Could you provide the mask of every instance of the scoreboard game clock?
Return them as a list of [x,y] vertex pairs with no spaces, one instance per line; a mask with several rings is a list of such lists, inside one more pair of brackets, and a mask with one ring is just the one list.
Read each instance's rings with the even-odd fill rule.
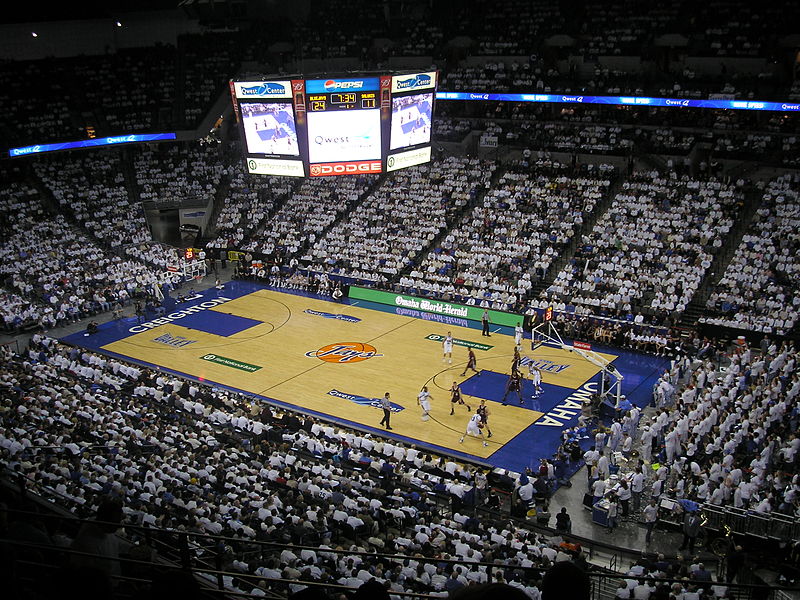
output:
[[390,74],[318,78],[294,78],[282,81],[231,82],[231,93],[244,144],[246,164],[249,173],[306,177],[383,173],[428,162],[431,156],[431,131],[433,108],[438,72]]

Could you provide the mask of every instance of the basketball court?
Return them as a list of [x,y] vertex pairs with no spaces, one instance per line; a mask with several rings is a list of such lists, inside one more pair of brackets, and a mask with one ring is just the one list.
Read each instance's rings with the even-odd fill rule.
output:
[[[581,401],[595,390],[600,369],[576,354],[544,345],[531,352],[530,340],[524,340],[522,373],[527,375],[527,360],[541,368],[544,393],[534,401],[532,383],[524,381],[522,406],[514,396],[506,406],[501,405],[514,351],[513,330],[497,326],[490,337],[481,336],[480,323],[430,314],[418,319],[403,309],[360,300],[338,303],[301,293],[285,293],[252,282],[232,281],[221,290],[211,289],[190,294],[187,300],[169,307],[163,316],[150,315],[147,321],[130,318],[104,323],[96,335],[72,334],[64,342],[240,391],[271,403],[304,411],[353,427],[387,435],[416,445],[518,471],[538,464],[540,457],[551,457],[559,444],[561,429],[576,425]],[[609,350],[602,355],[625,375],[627,399],[641,405],[649,401],[652,386],[666,364],[664,359]],[[490,412],[489,424],[493,435],[487,448],[474,436],[458,443],[480,399],[486,399]],[[431,419],[425,421],[415,398],[425,384],[432,395]],[[384,415],[377,402],[388,391],[392,403],[391,432],[378,425]],[[455,415],[450,415],[450,386],[458,381],[466,403],[473,409],[455,405]],[[450,331],[455,341],[452,364],[443,361],[441,339]],[[480,374],[461,375],[466,363],[468,346],[474,349]]]

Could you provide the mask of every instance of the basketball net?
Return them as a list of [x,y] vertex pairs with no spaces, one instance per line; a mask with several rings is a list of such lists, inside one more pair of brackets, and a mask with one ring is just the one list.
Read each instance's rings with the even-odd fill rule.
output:
[[610,395],[615,399],[615,407],[619,407],[621,399],[621,390],[624,377],[613,365],[610,361],[600,354],[590,349],[579,348],[564,342],[556,326],[555,322],[552,317],[536,325],[532,330],[532,337],[531,350],[534,351],[543,345],[560,349],[578,354],[588,362],[600,368],[602,373],[610,376],[610,383],[606,385],[606,377],[601,377],[599,391],[601,398]]

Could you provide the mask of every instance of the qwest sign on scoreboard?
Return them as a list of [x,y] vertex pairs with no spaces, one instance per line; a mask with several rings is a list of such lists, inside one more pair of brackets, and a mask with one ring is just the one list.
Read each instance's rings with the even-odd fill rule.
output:
[[246,165],[250,173],[293,176],[321,176],[381,173],[428,162],[431,157],[431,126],[437,79],[437,72],[373,76],[263,81],[231,81],[231,93],[246,151]]

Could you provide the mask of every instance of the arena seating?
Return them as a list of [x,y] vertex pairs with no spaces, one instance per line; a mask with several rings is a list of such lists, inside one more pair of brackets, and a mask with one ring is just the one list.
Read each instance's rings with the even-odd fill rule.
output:
[[180,59],[184,77],[180,102],[184,105],[182,120],[186,127],[196,127],[200,119],[205,116],[213,100],[226,85],[227,81],[237,72],[241,59],[240,35],[232,33],[209,33],[198,35],[186,35],[179,38]]
[[663,315],[683,313],[723,243],[725,234],[729,232],[737,214],[742,192],[735,187],[715,180],[670,179],[654,171],[638,173],[623,184],[607,212],[601,216],[591,232],[583,238],[573,260],[558,275],[545,294],[578,304]]
[[215,223],[216,238],[207,243],[207,247],[215,249],[237,249],[243,246],[244,240],[249,238],[264,225],[264,220],[274,208],[278,199],[291,193],[293,188],[291,184],[277,177],[266,177],[247,175],[242,165],[237,163],[231,167],[231,179],[223,206],[220,210]]
[[[0,459],[19,488],[85,518],[110,498],[123,504],[126,524],[148,526],[139,550],[162,531],[225,537],[195,539],[192,554],[222,567],[227,590],[260,596],[300,591],[311,580],[357,587],[374,578],[395,598],[402,592],[445,597],[455,587],[491,580],[507,583],[540,600],[543,572],[556,562],[587,563],[581,548],[510,519],[482,469],[402,443],[254,403],[251,398],[64,345],[31,330],[73,326],[97,314],[148,301],[156,285],[180,283],[180,250],[152,240],[140,202],[159,207],[214,205],[203,244],[211,259],[242,250],[235,273],[273,286],[330,295],[340,280],[527,314],[553,307],[564,336],[671,357],[673,361],[653,388],[653,404],[635,426],[632,413],[618,414],[645,466],[645,496],[697,502],[759,518],[798,519],[799,384],[797,343],[800,276],[800,183],[798,146],[799,116],[772,112],[481,102],[440,102],[433,125],[434,159],[430,164],[379,176],[295,179],[247,175],[237,147],[191,142],[48,155],[0,164],[0,319]],[[127,133],[197,129],[232,77],[250,60],[272,73],[293,73],[307,64],[373,70],[407,62],[442,73],[442,91],[565,93],[796,101],[800,94],[793,43],[800,5],[717,0],[701,5],[685,2],[480,0],[461,4],[337,2],[311,2],[312,18],[252,23],[179,35],[177,47],[116,48],[104,55],[3,62],[0,66],[0,138],[8,147]],[[700,583],[701,564],[641,557],[618,585],[617,598],[700,600],[734,595],[719,582]],[[528,476],[500,474],[516,499]],[[698,328],[677,328],[682,313],[686,324],[702,311]],[[483,148],[480,138],[499,137],[499,149]],[[529,477],[549,490],[555,477]],[[670,590],[660,580],[668,575],[681,579]],[[404,561],[386,560],[375,553],[402,554]],[[219,137],[237,136],[226,121]],[[20,339],[21,353],[4,341]]]
[[131,245],[125,248],[125,254],[139,261],[150,265],[160,272],[162,277],[169,277],[172,284],[177,285],[184,280],[178,272],[171,276],[166,275],[167,268],[170,266],[176,266],[180,264],[181,254],[177,248],[164,244],[152,241],[144,243]]
[[442,141],[461,141],[471,128],[471,121],[464,119],[437,118],[433,124],[432,136],[436,139]]
[[5,245],[0,248],[0,276],[5,280],[9,290],[43,305],[38,314],[41,324],[47,328],[75,321],[128,302],[137,297],[144,297],[149,289],[160,280],[157,274],[140,263],[126,260],[110,253],[68,223],[61,214],[49,218],[36,190],[24,184],[14,184],[1,190],[0,213],[5,223]]
[[[479,188],[489,182],[495,165],[473,159],[451,157],[435,164],[416,167],[394,174],[389,182],[371,193],[351,214],[328,231],[302,259],[309,260],[341,275],[352,276],[353,272],[383,274],[389,277],[397,275],[407,267],[418,261],[420,251],[431,243],[452,221],[457,213],[476,195]],[[423,221],[417,217],[421,214],[427,216]]]
[[227,169],[220,153],[220,146],[214,145],[183,144],[158,145],[154,148],[137,148],[134,157],[134,167],[139,198],[144,202],[167,203],[191,201],[206,203],[215,195],[220,182]]
[[[252,405],[245,396],[206,387],[73,348],[36,333],[29,352],[19,357],[5,350],[0,385],[11,393],[3,401],[0,449],[8,457],[19,462],[34,491],[58,497],[60,503],[81,515],[91,515],[105,497],[122,500],[126,519],[133,524],[177,528],[246,540],[271,540],[320,547],[319,553],[293,553],[284,547],[254,555],[243,548],[227,559],[235,571],[293,579],[296,570],[325,568],[331,544],[349,544],[384,551],[463,560],[467,562],[501,560],[511,567],[547,567],[555,561],[577,557],[554,542],[510,523],[479,522],[457,507],[451,519],[435,516],[437,496],[459,508],[474,494],[475,475],[469,468],[445,458],[423,453],[415,448],[347,430]],[[342,560],[330,575],[344,585],[361,585],[365,576],[388,580],[397,591],[443,591],[446,581],[441,568],[415,567],[402,574],[385,574],[365,556],[352,565]],[[516,586],[536,593],[528,570],[506,574]],[[462,569],[463,581],[486,581],[485,566]],[[6,419],[24,405],[24,413],[38,415],[10,429]],[[40,453],[58,447],[53,461],[36,461]]]
[[345,215],[376,180],[376,176],[360,176],[335,179],[318,178],[305,180],[292,194],[274,215],[265,228],[255,234],[249,242],[245,243],[242,249],[266,255],[272,255],[277,252],[283,256],[295,254],[306,246],[316,243],[318,235],[339,217]]
[[478,205],[464,216],[442,241],[402,283],[404,290],[423,289],[479,304],[485,301],[496,308],[509,309],[518,305],[532,287],[531,277],[543,277],[552,260],[574,235],[575,229],[593,210],[611,181],[583,177],[571,178],[559,173],[560,164],[549,173],[543,168],[529,169],[520,165],[506,171]]
[[764,192],[761,205],[749,229],[745,234],[722,278],[708,301],[708,307],[722,314],[704,318],[704,322],[784,335],[797,324],[800,302],[794,290],[800,275],[800,263],[797,233],[800,226],[800,199],[797,176],[786,175],[770,181]]
[[767,342],[761,354],[744,347],[732,355],[730,364],[724,372],[712,359],[697,364],[686,381],[676,387],[678,367],[664,375],[656,387],[655,395],[658,411],[649,422],[642,424],[640,448],[643,459],[665,460],[653,479],[654,490],[668,491],[672,497],[717,505],[751,509],[757,513],[792,512],[798,492],[797,482],[789,482],[781,470],[793,464],[800,448],[793,426],[797,425],[796,407],[800,393],[800,385],[795,374],[798,353],[790,343]]
[[122,246],[133,243],[138,244],[151,240],[151,236],[148,230],[142,206],[137,202],[132,202],[125,184],[123,158],[119,152],[97,153],[51,157],[37,163],[37,173],[53,195],[63,212],[73,215],[79,224],[96,238],[109,245]]

